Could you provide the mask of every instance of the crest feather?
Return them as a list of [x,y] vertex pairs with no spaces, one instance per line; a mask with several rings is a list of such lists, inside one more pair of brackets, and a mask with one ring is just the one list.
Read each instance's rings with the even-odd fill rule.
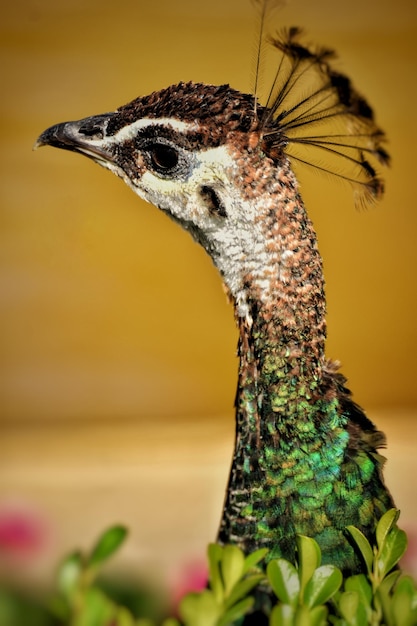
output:
[[355,203],[361,205],[366,204],[382,197],[384,186],[377,167],[389,165],[389,155],[383,146],[385,135],[375,122],[372,107],[354,88],[349,78],[333,68],[332,63],[336,58],[335,52],[329,48],[305,45],[302,41],[302,29],[291,27],[274,36],[268,36],[269,43],[282,54],[260,120],[266,153],[273,158],[284,151],[292,160],[312,166],[319,170],[338,177],[350,183],[355,191]]

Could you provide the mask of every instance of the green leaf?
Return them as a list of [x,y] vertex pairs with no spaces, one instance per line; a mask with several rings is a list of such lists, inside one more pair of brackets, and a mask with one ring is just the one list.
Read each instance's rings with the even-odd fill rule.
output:
[[396,626],[414,626],[417,622],[417,591],[411,578],[407,576],[400,579],[394,591],[392,599],[392,613],[393,621]]
[[107,626],[113,619],[115,615],[115,608],[106,596],[97,588],[92,587],[87,589],[83,596],[83,608],[78,618],[75,622],[76,626]]
[[389,595],[394,585],[397,581],[401,574],[401,570],[394,570],[389,574],[381,581],[379,585],[378,590],[383,592]]
[[[398,593],[406,592],[410,597],[414,598],[415,602],[416,602],[415,606],[417,607],[417,589],[414,581],[412,577],[407,575],[405,575],[400,578],[394,592],[394,597]],[[395,572],[396,574],[399,572]]]
[[[163,621],[161,625],[162,626],[181,626],[180,622],[177,619],[173,618],[168,618],[164,620]],[[138,624],[137,626],[139,626]]]
[[127,530],[124,526],[114,526],[103,533],[94,547],[88,560],[88,567],[96,567],[100,565],[116,551],[126,538]]
[[280,558],[270,561],[267,566],[267,576],[273,590],[278,599],[285,604],[293,605],[297,604],[300,591],[300,583],[297,570],[295,568],[289,561]]
[[117,608],[115,618],[115,624],[118,626],[138,626],[136,621],[128,609],[122,606]]
[[264,574],[256,574],[248,577],[240,581],[235,585],[230,594],[226,599],[224,603],[225,608],[228,608],[244,597],[249,594],[249,592],[263,580],[264,580]]
[[309,626],[325,626],[328,624],[327,619],[328,609],[324,606],[316,606],[310,610],[309,615],[309,623],[308,621]]
[[346,591],[341,594],[338,604],[339,611],[349,626],[365,626],[369,623],[367,613],[365,607],[361,602],[360,594],[355,591]]
[[321,560],[321,552],[319,546],[315,540],[299,534],[296,539],[298,551],[298,566],[300,585],[300,591],[302,597],[306,585],[312,576],[317,567],[319,567]]
[[223,584],[220,572],[220,561],[221,563],[224,548],[218,544],[209,544],[208,549],[209,573],[209,578],[210,586],[218,603],[221,603],[223,599]]
[[326,626],[327,608],[322,606],[310,609],[306,606],[299,606],[296,610],[295,617],[293,622],[293,626]]
[[217,626],[217,621],[221,614],[221,608],[216,601],[213,593],[209,590],[204,590],[201,592],[188,594],[181,600],[179,608],[179,613],[186,626]]
[[377,561],[377,570],[380,577],[383,578],[398,562],[405,552],[407,545],[407,537],[405,532],[396,527],[391,529],[391,530],[386,537],[381,548],[378,552]]
[[252,553],[245,558],[244,565],[244,573],[247,573],[250,569],[254,567],[265,557],[268,552],[268,548],[261,548]]
[[373,557],[373,551],[370,544],[366,538],[360,530],[353,526],[347,526],[347,529],[358,547],[363,558],[369,575],[372,571]]
[[338,590],[342,583],[343,579],[341,571],[337,567],[330,565],[324,565],[316,569],[312,577],[306,585],[304,595],[304,602],[311,608],[325,604]]
[[244,616],[252,607],[254,603],[254,597],[247,597],[242,600],[226,611],[222,617],[217,621],[216,626],[226,626],[230,625],[238,620]]
[[396,523],[398,519],[400,514],[399,510],[393,508],[388,511],[382,516],[378,522],[376,530],[376,539],[379,550],[381,550],[387,535]]
[[239,581],[243,574],[244,564],[244,560],[245,560],[243,552],[236,546],[232,545],[227,545],[223,550],[221,565],[221,569],[222,573],[226,596],[229,595],[235,584]]
[[367,607],[371,607],[372,597],[372,588],[364,574],[360,574],[349,577],[345,581],[345,590],[351,592],[355,592],[358,594],[360,603]]
[[401,572],[397,570],[392,572],[380,582],[375,591],[373,602],[375,607],[379,610],[381,610],[386,622],[387,626],[399,626],[393,617],[392,608],[392,590],[399,577],[401,576]]
[[384,589],[383,585],[379,585],[375,590],[373,598],[373,604],[376,610],[379,614],[383,615],[384,619],[383,623],[389,626],[397,626],[394,622],[392,618],[391,604],[392,602],[392,596],[386,588]]
[[270,618],[269,626],[294,626],[295,612],[295,608],[288,604],[279,604],[273,608],[271,613]]
[[82,556],[80,552],[74,552],[64,559],[59,568],[57,577],[58,587],[59,591],[67,598],[71,598],[78,588],[80,581],[83,568]]

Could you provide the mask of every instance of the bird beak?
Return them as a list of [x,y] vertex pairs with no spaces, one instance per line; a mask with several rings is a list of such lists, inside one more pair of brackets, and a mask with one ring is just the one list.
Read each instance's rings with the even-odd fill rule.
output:
[[108,121],[115,113],[106,114],[93,116],[76,121],[65,122],[54,125],[44,131],[39,137],[34,145],[34,149],[46,145],[57,147],[63,149],[77,152],[85,155],[102,164],[112,162],[114,162],[114,156],[112,143],[106,137],[106,132]]

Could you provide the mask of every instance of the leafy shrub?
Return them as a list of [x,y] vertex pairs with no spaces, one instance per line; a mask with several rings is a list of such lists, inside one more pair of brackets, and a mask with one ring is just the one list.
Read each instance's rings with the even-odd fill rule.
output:
[[[297,538],[298,557],[296,565],[282,558],[270,561],[264,572],[260,565],[267,553],[267,549],[260,549],[246,557],[237,546],[211,544],[208,549],[209,583],[207,590],[187,594],[180,602],[178,618],[167,618],[159,626],[237,626],[242,624],[255,605],[255,596],[260,593],[269,593],[273,599],[272,608],[264,617],[265,623],[269,618],[269,626],[407,626],[417,626],[417,589],[411,578],[402,574],[396,566],[406,550],[406,534],[397,527],[399,512],[393,509],[384,514],[378,523],[373,547],[359,530],[354,527],[347,528],[362,557],[364,565],[363,573],[345,578],[337,567],[330,565],[321,565],[321,553],[318,545],[313,539],[303,536]],[[103,564],[119,547],[125,539],[127,532],[122,526],[115,526],[104,533],[89,554],[73,553],[62,562],[57,575],[57,591],[42,622],[37,622],[37,626],[57,625],[68,626],[157,626],[155,621],[134,615],[127,607],[117,603],[97,585],[97,576]],[[1,622],[7,607],[6,596],[0,596],[0,626],[26,626],[30,623],[13,621]]]

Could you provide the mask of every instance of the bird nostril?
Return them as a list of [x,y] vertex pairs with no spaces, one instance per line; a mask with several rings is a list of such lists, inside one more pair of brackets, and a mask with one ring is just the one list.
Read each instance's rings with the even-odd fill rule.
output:
[[98,139],[103,139],[104,136],[102,128],[99,125],[95,124],[85,124],[79,127],[79,133],[84,135],[87,137]]

